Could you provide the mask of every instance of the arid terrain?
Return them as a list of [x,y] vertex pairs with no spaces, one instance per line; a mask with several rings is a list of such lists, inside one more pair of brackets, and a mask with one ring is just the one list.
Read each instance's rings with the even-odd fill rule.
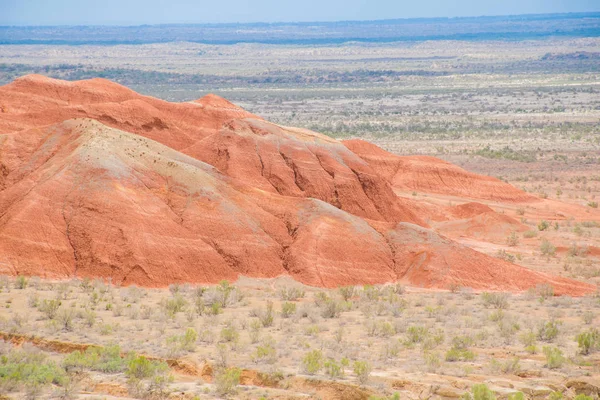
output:
[[[252,43],[240,42],[230,28],[185,26],[131,31],[133,43],[119,41],[120,28],[0,28],[0,160],[0,338],[0,398],[165,399],[228,398],[261,399],[492,399],[597,399],[600,395],[600,88],[600,44],[596,14],[533,18],[528,25],[512,19],[441,22],[450,37],[435,37],[435,25],[380,23],[387,37],[372,37],[370,24],[333,25],[312,36],[299,36],[305,25],[251,27]],[[474,39],[473,32],[488,32]]]

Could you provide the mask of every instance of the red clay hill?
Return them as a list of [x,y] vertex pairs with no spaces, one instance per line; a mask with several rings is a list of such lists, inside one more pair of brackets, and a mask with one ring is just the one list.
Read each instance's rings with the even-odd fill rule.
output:
[[473,174],[437,159],[426,157],[397,157],[361,140],[341,142],[312,131],[274,125],[212,94],[188,103],[171,103],[142,95],[103,79],[69,82],[28,75],[0,88],[0,274],[24,274],[52,278],[89,277],[110,278],[114,283],[163,286],[176,282],[211,283],[240,276],[265,277],[288,275],[306,284],[325,287],[397,281],[424,287],[445,288],[453,284],[488,290],[525,290],[541,283],[551,283],[558,294],[582,294],[596,289],[591,285],[538,272],[469,249],[433,231],[431,222],[475,218],[494,220],[494,210],[474,203],[463,207],[433,210],[397,193],[403,189],[454,195],[469,201],[486,198],[511,202],[536,201],[534,197],[498,180]]

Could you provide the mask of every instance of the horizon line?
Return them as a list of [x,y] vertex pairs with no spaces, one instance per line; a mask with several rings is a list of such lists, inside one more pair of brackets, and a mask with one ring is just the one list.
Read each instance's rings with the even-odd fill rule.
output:
[[320,24],[353,23],[382,23],[420,21],[448,21],[453,22],[459,20],[494,18],[537,17],[564,16],[589,16],[600,17],[600,10],[596,11],[581,11],[554,13],[533,13],[466,16],[428,17],[393,18],[379,19],[355,20],[338,20],[286,21],[264,22],[265,21],[245,22],[177,22],[155,23],[127,24],[59,24],[53,25],[33,24],[29,25],[25,24],[0,25],[0,29],[13,28],[65,28],[88,27],[104,27],[127,28],[152,27],[175,26],[203,26],[208,27],[241,25],[258,26],[297,25]]

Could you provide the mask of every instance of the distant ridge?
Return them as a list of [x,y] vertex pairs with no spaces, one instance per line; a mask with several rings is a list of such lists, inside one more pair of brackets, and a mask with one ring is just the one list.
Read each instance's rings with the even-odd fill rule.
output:
[[[183,41],[207,44],[222,45],[242,43],[283,44],[307,45],[312,44],[338,44],[348,42],[363,42],[370,43],[404,41],[449,40],[479,41],[486,40],[525,40],[555,37],[600,37],[600,12],[583,13],[549,14],[440,18],[391,19],[383,20],[322,22],[299,22],[220,24],[176,24],[125,26],[0,26],[0,44],[95,45],[142,44],[177,42]],[[308,26],[321,29],[305,30]]]

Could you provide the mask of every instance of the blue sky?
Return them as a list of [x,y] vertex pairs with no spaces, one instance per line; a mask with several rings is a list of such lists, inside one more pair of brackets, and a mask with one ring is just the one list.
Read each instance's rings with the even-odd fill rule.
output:
[[89,24],[112,25],[128,25],[174,23],[270,22],[362,20],[397,18],[470,16],[600,11],[600,0],[409,0],[249,0],[95,0],[0,0],[0,25],[80,25]]

